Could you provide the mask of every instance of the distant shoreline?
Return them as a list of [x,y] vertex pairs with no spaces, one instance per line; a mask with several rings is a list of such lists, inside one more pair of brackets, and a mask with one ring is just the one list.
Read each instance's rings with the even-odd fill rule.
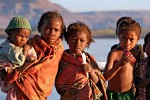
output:
[[[92,37],[95,38],[117,38],[115,31],[115,29],[100,29],[96,30],[91,30],[92,34]],[[0,29],[0,38],[6,38],[7,36],[7,35],[4,30],[5,29]],[[150,29],[143,29],[141,33],[141,38],[143,38],[144,37],[146,33],[150,32]],[[40,33],[36,30],[33,30],[30,37],[32,37],[37,34]]]

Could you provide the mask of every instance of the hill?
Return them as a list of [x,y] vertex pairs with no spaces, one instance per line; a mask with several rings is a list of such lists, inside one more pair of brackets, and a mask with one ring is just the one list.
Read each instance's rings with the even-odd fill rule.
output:
[[71,23],[77,21],[81,21],[85,23],[90,26],[90,28],[94,30],[101,29],[115,29],[116,22],[120,17],[125,16],[130,16],[134,18],[135,20],[139,22],[143,29],[148,28],[150,28],[150,11],[98,11],[88,12],[74,13],[68,10],[57,4],[51,2],[47,0],[0,0],[0,26],[1,28],[5,28],[12,17],[15,16],[19,15],[20,16],[24,16],[28,18],[31,24],[33,29],[36,28],[37,24],[42,13],[52,10],[58,11],[63,17],[66,25],[67,26]]

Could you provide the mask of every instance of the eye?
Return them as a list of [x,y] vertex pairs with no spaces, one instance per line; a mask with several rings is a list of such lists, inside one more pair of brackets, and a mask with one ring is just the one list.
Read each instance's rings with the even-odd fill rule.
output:
[[60,29],[55,29],[56,32],[60,31],[58,30]]
[[76,42],[76,38],[72,38],[72,42]]
[[136,39],[130,39],[130,41],[134,41]]
[[25,36],[19,34],[16,36],[20,37],[24,37]]
[[80,39],[82,40],[79,41],[84,42],[85,40]]
[[47,32],[50,32],[50,29],[49,28],[45,28],[46,33]]

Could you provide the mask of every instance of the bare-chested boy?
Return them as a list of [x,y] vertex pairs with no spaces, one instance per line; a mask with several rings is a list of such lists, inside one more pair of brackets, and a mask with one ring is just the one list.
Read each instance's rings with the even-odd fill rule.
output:
[[133,70],[137,60],[135,59],[138,58],[139,58],[139,53],[136,49],[135,51],[135,47],[140,37],[141,32],[141,28],[139,24],[135,21],[130,21],[124,20],[118,27],[118,33],[119,45],[114,49],[109,52],[106,65],[105,67],[104,74],[105,79],[108,80],[108,88],[107,92],[108,98],[110,100],[134,100],[134,95],[133,91],[134,85]]

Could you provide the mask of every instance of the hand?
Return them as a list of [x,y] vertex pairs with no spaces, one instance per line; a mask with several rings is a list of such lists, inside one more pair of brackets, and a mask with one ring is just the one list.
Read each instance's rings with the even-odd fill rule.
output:
[[133,58],[133,55],[130,53],[124,53],[118,63],[120,63],[121,67],[122,66],[128,63],[128,62],[132,62]]
[[30,62],[31,61],[33,61],[37,59],[35,56],[30,56],[32,57],[27,57],[27,59],[26,60]]
[[134,57],[129,51],[125,50],[124,49],[124,54],[129,55],[132,57],[130,60],[133,64],[134,62],[135,64],[136,60]]
[[31,47],[30,45],[26,44],[23,46],[23,52],[24,56],[26,56],[28,51]]
[[87,73],[93,73],[94,71],[94,69],[87,63],[85,64],[84,65],[84,71]]

